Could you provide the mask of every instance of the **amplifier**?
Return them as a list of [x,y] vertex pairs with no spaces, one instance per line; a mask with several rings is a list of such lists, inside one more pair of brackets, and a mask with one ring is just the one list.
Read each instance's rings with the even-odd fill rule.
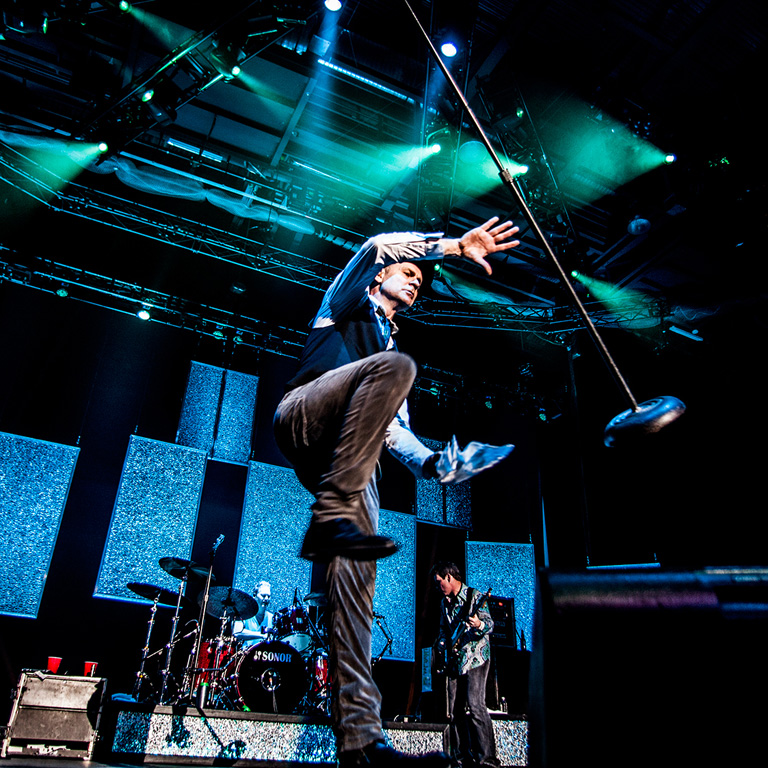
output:
[[518,649],[515,615],[514,598],[496,597],[491,596],[486,603],[494,623],[494,629],[490,636],[492,646]]
[[73,757],[90,760],[96,744],[107,680],[102,678],[55,675],[40,671],[26,671],[21,673],[12,710],[0,751],[0,758],[32,755],[39,756]]

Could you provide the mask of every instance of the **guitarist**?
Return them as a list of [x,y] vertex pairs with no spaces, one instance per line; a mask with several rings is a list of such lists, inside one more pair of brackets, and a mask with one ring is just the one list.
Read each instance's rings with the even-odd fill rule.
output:
[[440,626],[435,646],[436,656],[445,658],[445,672],[447,680],[447,697],[452,765],[464,768],[474,768],[478,766],[499,766],[492,723],[486,704],[486,683],[490,666],[490,634],[493,629],[493,621],[485,604],[487,596],[462,582],[459,569],[455,563],[443,561],[435,564],[429,574],[443,596],[440,607]]

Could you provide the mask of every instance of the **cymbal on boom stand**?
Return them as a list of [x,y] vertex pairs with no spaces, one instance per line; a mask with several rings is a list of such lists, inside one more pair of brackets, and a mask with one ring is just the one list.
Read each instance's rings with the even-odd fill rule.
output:
[[[156,600],[160,604],[171,606],[175,606],[179,601],[179,594],[165,588],[155,585],[144,583],[131,582],[126,585],[131,591],[140,596],[153,601]],[[193,602],[183,594],[181,597],[181,607],[187,609],[195,607]]]
[[325,594],[321,592],[311,592],[303,598],[303,602],[307,604],[312,606],[321,607],[327,605],[327,598]]
[[[250,618],[258,613],[258,605],[255,599],[246,593],[231,587],[214,587],[209,590],[208,603],[205,613],[220,619],[225,617],[242,620]],[[202,595],[197,601],[202,605]]]
[[[172,576],[181,579],[191,575],[202,579],[206,579],[208,575],[208,568],[195,562],[174,557],[164,557],[159,560],[159,564],[161,568]],[[215,577],[211,573],[211,582],[215,582]]]

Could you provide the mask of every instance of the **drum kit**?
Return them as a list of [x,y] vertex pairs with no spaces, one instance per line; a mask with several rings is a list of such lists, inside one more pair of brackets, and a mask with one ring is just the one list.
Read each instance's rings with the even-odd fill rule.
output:
[[[208,708],[288,714],[329,714],[331,689],[324,615],[326,600],[322,593],[311,593],[300,599],[295,590],[293,605],[276,612],[265,639],[250,645],[240,641],[233,634],[234,622],[244,622],[258,614],[260,605],[248,594],[229,586],[212,586],[215,581],[212,570],[192,561],[169,557],[160,559],[159,566],[180,581],[176,592],[151,584],[131,582],[127,586],[132,592],[152,602],[146,638],[131,698],[136,701],[167,705],[191,705]],[[174,606],[170,640],[155,651],[150,651],[158,605]],[[206,638],[203,632],[206,616],[217,619],[216,637]],[[186,620],[186,614],[199,608],[199,619]],[[195,602],[185,595],[196,591],[199,596]]]

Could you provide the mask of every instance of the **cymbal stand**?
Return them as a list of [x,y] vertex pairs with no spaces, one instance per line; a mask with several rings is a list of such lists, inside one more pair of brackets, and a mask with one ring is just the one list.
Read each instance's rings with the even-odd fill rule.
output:
[[150,610],[147,633],[144,646],[142,650],[142,656],[139,671],[138,671],[132,695],[136,702],[140,702],[140,695],[143,682],[146,677],[145,668],[146,662],[149,656],[150,641],[156,618],[157,609],[160,596],[157,594],[153,601],[153,604]]
[[308,625],[318,644],[323,650],[328,651],[328,648],[326,644],[323,640],[320,632],[305,605],[302,602],[302,610],[307,620]]
[[175,645],[177,632],[181,611],[182,599],[187,579],[186,571],[180,579],[177,601],[172,623],[170,640],[166,647],[166,653],[165,666],[161,672],[162,678],[162,683],[159,701],[161,705],[165,703],[165,699],[168,688],[168,684],[171,673],[171,661],[173,649]]

